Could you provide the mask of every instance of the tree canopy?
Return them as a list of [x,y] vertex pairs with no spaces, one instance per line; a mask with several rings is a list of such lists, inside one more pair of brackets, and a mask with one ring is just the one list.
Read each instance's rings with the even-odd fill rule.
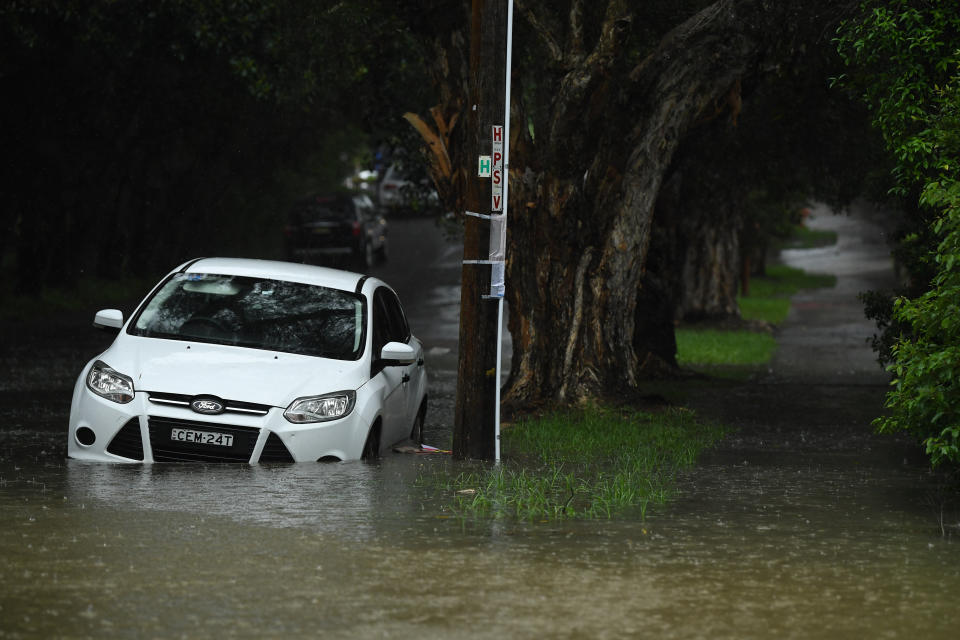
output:
[[345,136],[373,141],[402,126],[401,112],[424,107],[431,92],[408,32],[393,10],[377,0],[350,3],[297,0],[159,0],[155,2],[115,2],[111,0],[53,0],[44,3],[8,2],[0,6],[0,81],[4,91],[2,136],[5,268],[14,268],[21,290],[72,282],[81,272],[104,275],[152,274],[188,257],[230,250],[263,257],[273,246],[263,239],[280,235],[279,213],[300,188],[335,183],[339,150],[348,146]]
[[929,275],[913,285],[918,294],[899,297],[894,304],[894,326],[901,332],[892,348],[893,388],[886,399],[890,414],[875,421],[880,431],[909,431],[923,440],[933,463],[960,462],[960,320],[956,312],[960,305],[960,56],[960,18],[955,1],[869,0],[861,3],[861,17],[844,23],[837,45],[851,67],[847,83],[862,88],[863,98],[873,109],[873,121],[895,158],[896,191],[903,196],[919,193],[919,204],[924,215],[916,220],[916,228],[903,239],[912,249],[901,254],[920,264],[907,265],[911,273]]

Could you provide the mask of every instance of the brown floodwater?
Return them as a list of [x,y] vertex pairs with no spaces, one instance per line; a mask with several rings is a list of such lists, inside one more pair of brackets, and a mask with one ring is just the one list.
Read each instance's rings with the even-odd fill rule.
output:
[[719,453],[681,480],[682,497],[646,517],[580,522],[465,522],[446,513],[435,489],[416,482],[420,474],[451,463],[438,457],[394,455],[377,464],[242,466],[139,465],[112,466],[62,461],[50,456],[3,461],[0,478],[0,637],[519,637],[796,638],[864,637],[955,638],[958,615],[954,597],[960,588],[960,546],[939,530],[932,484],[921,466],[853,463],[842,455],[732,463]]
[[[804,293],[778,340],[783,347],[769,372],[748,381],[694,387],[691,404],[738,429],[679,479],[678,498],[665,506],[608,520],[563,522],[463,521],[444,508],[450,498],[417,478],[457,465],[443,456],[389,455],[378,464],[234,465],[100,465],[64,460],[69,386],[92,347],[61,339],[62,331],[26,331],[3,346],[0,389],[0,638],[357,638],[956,638],[960,581],[957,505],[908,442],[873,435],[868,421],[881,408],[886,379],[874,369],[863,336],[870,328],[839,313],[862,283],[825,255],[811,259],[837,268],[842,280],[829,296]],[[432,445],[449,443],[456,361],[448,342],[431,340],[431,405],[426,434]],[[445,288],[434,292],[436,299],[456,298]]]

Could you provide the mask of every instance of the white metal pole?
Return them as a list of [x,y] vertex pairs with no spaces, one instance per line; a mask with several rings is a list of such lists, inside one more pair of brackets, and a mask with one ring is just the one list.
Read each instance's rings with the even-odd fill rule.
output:
[[[502,217],[504,235],[506,231],[508,209],[510,132],[511,92],[512,46],[513,30],[513,0],[508,0],[505,83],[504,143],[503,185],[503,204]],[[495,461],[499,463],[501,456],[500,440],[501,422],[500,410],[501,394],[501,379],[504,301],[502,295],[498,301],[498,311],[495,384],[496,382],[495,401]],[[504,261],[506,252],[504,245]]]

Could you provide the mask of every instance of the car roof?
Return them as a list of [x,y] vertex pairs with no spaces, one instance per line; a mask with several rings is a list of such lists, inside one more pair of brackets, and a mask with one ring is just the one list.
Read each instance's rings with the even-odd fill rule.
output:
[[300,199],[293,204],[293,209],[300,209],[317,205],[322,206],[340,206],[354,204],[359,200],[369,199],[369,194],[364,191],[359,190],[357,191],[345,191],[326,194],[316,194]]
[[203,273],[266,278],[323,286],[346,291],[356,291],[358,284],[367,277],[362,274],[324,267],[304,264],[269,260],[237,258],[221,258],[203,258],[185,263],[176,269],[175,272]]
[[301,199],[294,203],[294,208],[302,208],[307,206],[320,205],[345,205],[351,203],[355,196],[348,193],[335,193],[331,194],[317,194]]

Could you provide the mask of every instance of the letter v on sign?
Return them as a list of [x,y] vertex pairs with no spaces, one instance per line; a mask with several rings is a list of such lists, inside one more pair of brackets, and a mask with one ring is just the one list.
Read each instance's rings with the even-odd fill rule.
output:
[[492,180],[491,203],[491,211],[498,212],[503,210],[503,177],[504,148],[503,131],[504,127],[494,125],[492,128],[492,167],[491,176]]

